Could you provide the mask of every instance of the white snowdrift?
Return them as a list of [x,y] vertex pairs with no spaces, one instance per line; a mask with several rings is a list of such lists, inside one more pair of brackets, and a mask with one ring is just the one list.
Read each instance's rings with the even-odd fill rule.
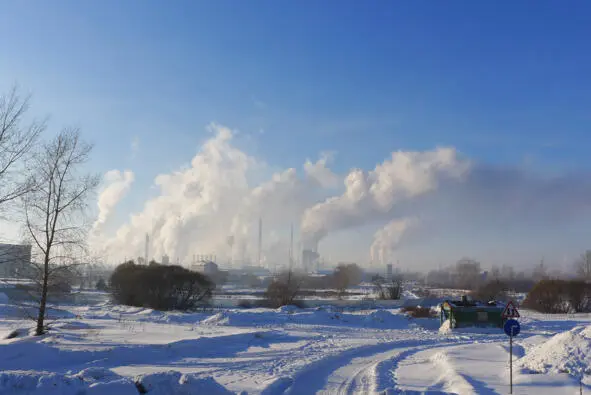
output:
[[134,379],[120,376],[108,369],[102,368],[88,368],[76,374],[63,374],[29,371],[8,371],[0,373],[0,393],[14,395],[104,395],[137,395],[142,392],[151,395],[200,395],[227,395],[232,393],[218,383],[211,377],[197,377],[193,375],[172,371],[138,376]]
[[517,366],[530,371],[542,373],[568,373],[572,375],[591,374],[591,325],[589,326],[578,326],[568,331],[557,334],[547,341],[533,348],[522,358],[517,362]]
[[143,376],[136,379],[136,383],[148,394],[161,395],[169,394],[180,395],[191,395],[195,394],[212,395],[228,395],[232,393],[219,384],[212,378],[197,378],[191,375],[182,374],[175,371],[168,371],[170,372],[156,373]]
[[308,309],[290,309],[282,308],[277,310],[263,309],[252,309],[247,311],[235,310],[224,311],[211,316],[201,322],[202,325],[211,326],[266,327],[274,327],[289,324],[322,325],[334,325],[338,323],[349,326],[404,329],[409,328],[410,322],[403,314],[393,314],[387,310],[376,310],[366,314],[356,314],[334,311],[322,308],[312,310]]
[[441,325],[439,329],[439,333],[444,334],[448,334],[452,333],[450,320],[446,320]]

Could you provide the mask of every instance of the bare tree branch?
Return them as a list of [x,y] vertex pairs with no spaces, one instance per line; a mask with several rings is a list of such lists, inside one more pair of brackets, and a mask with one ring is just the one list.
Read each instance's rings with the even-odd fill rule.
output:
[[33,121],[25,126],[25,117],[29,108],[29,97],[21,97],[18,89],[15,85],[7,94],[0,96],[0,206],[13,201],[30,191],[34,185],[34,181],[26,170],[25,163],[36,144],[41,133],[45,127],[45,123]]

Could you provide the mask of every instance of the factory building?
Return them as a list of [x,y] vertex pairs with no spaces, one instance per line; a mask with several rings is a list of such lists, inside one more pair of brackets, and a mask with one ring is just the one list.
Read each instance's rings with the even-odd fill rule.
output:
[[31,264],[31,253],[32,249],[31,245],[0,244],[0,278],[17,277],[27,277],[27,273],[31,272],[30,262]]

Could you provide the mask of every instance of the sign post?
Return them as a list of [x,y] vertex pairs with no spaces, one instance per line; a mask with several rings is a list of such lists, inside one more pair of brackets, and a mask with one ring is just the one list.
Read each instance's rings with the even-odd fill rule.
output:
[[510,341],[510,345],[509,349],[510,353],[510,394],[512,394],[513,383],[512,370],[512,359],[513,361],[512,352],[512,339],[520,333],[520,325],[518,321],[513,318],[520,318],[519,313],[516,308],[512,301],[509,301],[506,306],[502,314],[502,318],[507,320],[504,325],[504,331],[509,337]]

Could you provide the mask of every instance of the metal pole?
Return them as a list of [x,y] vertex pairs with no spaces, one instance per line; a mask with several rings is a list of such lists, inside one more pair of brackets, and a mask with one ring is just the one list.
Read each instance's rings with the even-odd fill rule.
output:
[[[510,336],[510,394],[512,394],[512,389],[513,385],[512,378],[512,336]],[[511,327],[511,334],[513,330]]]

